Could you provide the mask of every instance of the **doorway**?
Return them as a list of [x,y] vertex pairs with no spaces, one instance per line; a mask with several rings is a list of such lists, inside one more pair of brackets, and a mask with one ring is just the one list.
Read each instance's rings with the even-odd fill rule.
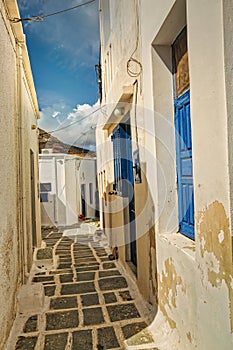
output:
[[175,124],[176,134],[176,154],[177,172],[178,194],[179,227],[179,232],[192,239],[194,239],[194,206],[193,183],[192,149],[191,121],[190,114],[190,101],[189,78],[188,56],[187,41],[187,28],[185,27],[172,45],[173,59],[174,89]]
[[126,253],[126,259],[130,267],[136,274],[137,260],[136,231],[135,218],[135,209],[134,186],[133,170],[132,149],[131,130],[130,119],[129,117],[124,123],[120,123],[113,132],[112,137],[113,146],[114,166],[114,175],[115,189],[118,195],[124,197],[128,203],[128,207],[124,210],[127,212],[124,216],[125,222],[125,229],[126,247],[125,245]]

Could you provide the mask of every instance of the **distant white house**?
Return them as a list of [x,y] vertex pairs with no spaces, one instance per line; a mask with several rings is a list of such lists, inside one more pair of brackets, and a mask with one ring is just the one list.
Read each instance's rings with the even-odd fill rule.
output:
[[40,190],[41,212],[41,223],[45,226],[52,225],[59,226],[72,225],[78,222],[78,218],[81,214],[87,218],[95,218],[98,214],[98,199],[96,181],[96,158],[83,158],[72,155],[52,153],[52,150],[45,149],[39,156]]

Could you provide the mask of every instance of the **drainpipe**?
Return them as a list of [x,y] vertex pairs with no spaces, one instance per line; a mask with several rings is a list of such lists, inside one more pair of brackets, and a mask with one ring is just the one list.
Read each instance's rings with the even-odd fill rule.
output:
[[23,264],[23,282],[24,284],[29,276],[28,268],[27,250],[27,244],[26,229],[24,223],[25,204],[24,189],[24,174],[23,159],[24,161],[23,154],[23,139],[22,116],[22,76],[23,76],[22,72],[23,68],[22,63],[22,46],[25,43],[17,41],[16,45],[17,53],[17,106],[18,112],[17,110],[18,118],[18,151],[19,167],[18,165],[19,173],[19,179],[18,183],[19,187],[19,209],[20,213],[19,216],[20,228],[19,226],[20,234],[20,240],[21,264]]

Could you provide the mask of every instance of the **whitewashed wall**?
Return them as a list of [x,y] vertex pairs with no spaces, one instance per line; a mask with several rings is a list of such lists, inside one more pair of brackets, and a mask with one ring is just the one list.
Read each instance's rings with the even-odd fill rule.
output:
[[[206,0],[140,0],[139,4],[140,22],[140,43],[135,57],[142,61],[143,71],[139,80],[140,92],[138,103],[143,108],[140,140],[143,169],[148,189],[142,186],[137,204],[143,201],[143,195],[147,190],[151,197],[151,203],[137,230],[143,230],[150,226],[149,221],[155,214],[155,252],[158,286],[157,292],[159,309],[150,327],[157,336],[158,349],[232,349],[232,317],[233,319],[231,218],[232,208],[232,170],[232,144],[231,99],[233,90],[231,81],[232,73],[232,25],[233,9],[232,2],[221,0],[210,1]],[[135,79],[130,78],[126,72],[126,64],[135,42],[135,1],[110,1],[109,21],[101,21],[103,85],[103,112],[100,117],[97,132],[97,146],[98,178],[103,211],[111,205],[108,196],[109,187],[113,182],[112,146],[109,132],[104,126],[109,120],[110,115],[122,93],[123,86],[132,85]],[[195,242],[178,233],[178,214],[174,114],[171,44],[187,24],[190,80],[195,214]],[[138,276],[137,283],[148,301],[148,294],[146,284],[149,277],[146,267],[150,265],[148,258],[152,250],[145,254],[149,242],[145,239],[140,241],[144,254],[138,250]],[[107,63],[111,51],[112,58],[111,72]],[[103,1],[101,10],[106,12],[106,1]],[[111,222],[105,215],[105,220],[111,227]],[[107,41],[103,38],[108,32]]]
[[[0,245],[0,312],[1,316],[0,323],[0,349],[4,349],[4,344],[9,333],[15,315],[16,297],[19,286],[26,281],[32,262],[32,254],[33,234],[35,245],[39,245],[41,240],[40,231],[39,199],[38,192],[38,167],[37,162],[38,150],[36,129],[32,125],[36,126],[39,115],[35,91],[21,24],[11,24],[8,18],[19,17],[16,1],[1,1],[0,8],[0,43],[1,47],[0,64],[0,79],[1,83],[0,92],[0,121],[1,129],[0,146],[1,150],[0,165],[0,185],[1,211],[0,220],[1,224]],[[30,150],[34,152],[35,198],[35,219],[32,223],[31,180],[30,157]]]
[[[158,333],[158,339],[164,339],[160,349],[170,348],[179,342],[179,349],[210,349],[232,349],[231,321],[232,317],[232,252],[231,237],[228,154],[228,129],[227,122],[229,118],[226,108],[227,96],[232,94],[232,86],[225,86],[225,62],[230,62],[230,55],[224,49],[225,35],[232,32],[232,24],[225,20],[224,9],[228,5],[228,15],[233,12],[233,8],[227,2],[219,0],[211,2],[207,1],[141,1],[141,24],[144,90],[145,102],[148,106],[153,106],[155,114],[155,139],[157,163],[163,167],[163,175],[157,167],[157,227],[156,234],[159,288],[159,313],[151,327],[155,332],[161,325],[160,312],[167,322],[170,336],[166,340],[163,336],[164,330]],[[174,122],[171,62],[171,44],[187,23],[190,78],[192,137],[193,157],[195,217],[195,242],[177,233],[177,199]],[[154,176],[148,172],[148,181],[150,185],[154,180]],[[166,189],[162,184],[166,183]]]

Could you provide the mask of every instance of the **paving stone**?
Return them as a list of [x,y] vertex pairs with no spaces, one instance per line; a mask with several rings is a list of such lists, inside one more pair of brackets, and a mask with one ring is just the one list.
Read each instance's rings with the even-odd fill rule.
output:
[[105,271],[101,271],[99,272],[99,276],[100,278],[104,277],[113,276],[121,275],[119,271],[117,270],[109,270]]
[[72,273],[73,272],[72,269],[57,269],[59,270],[54,270],[50,271],[50,273],[51,275],[60,274]]
[[34,315],[30,317],[26,322],[24,326],[23,331],[24,333],[33,332],[37,331],[37,315]]
[[113,278],[107,278],[101,279],[98,281],[100,289],[103,290],[107,290],[120,289],[127,288],[127,283],[124,277],[115,277]]
[[129,324],[127,325],[122,327],[122,329],[125,339],[127,339],[138,333],[144,329],[146,329],[147,326],[145,322],[137,322],[139,323],[135,323]]
[[41,283],[45,286],[51,285],[55,285],[55,282],[53,281],[49,281],[47,282],[43,282]]
[[59,297],[55,299],[52,299],[50,302],[50,308],[53,309],[61,309],[76,308],[77,306],[77,298],[75,297]]
[[106,262],[110,260],[109,259],[108,257],[100,257],[100,259],[102,262]]
[[58,267],[59,269],[70,268],[71,267],[71,263],[66,264],[60,263]]
[[79,264],[75,263],[77,267],[88,267],[93,266],[97,266],[100,264],[97,262],[87,262],[83,263],[77,263]]
[[107,306],[107,308],[109,315],[111,321],[113,322],[122,320],[127,319],[136,318],[140,317],[140,315],[135,305],[133,304],[119,304],[115,305]]
[[51,297],[49,296],[54,296],[56,287],[56,285],[51,285],[53,286],[44,286],[45,295]]
[[75,262],[77,265],[81,264],[85,264],[83,263],[88,264],[93,263],[97,263],[97,260],[94,258],[84,258],[86,259],[80,258],[75,258]]
[[79,250],[81,249],[75,249],[74,247],[74,252],[73,250],[75,256],[80,257],[92,257],[94,256],[92,250],[90,249],[85,249]]
[[105,301],[106,304],[113,303],[117,302],[117,299],[115,293],[111,292],[109,293],[107,293],[103,294]]
[[78,311],[76,310],[71,310],[73,311],[68,311],[52,313],[47,313],[46,316],[46,330],[55,330],[62,329],[73,328],[77,327],[79,323],[78,316]]
[[51,233],[49,237],[50,238],[51,238],[57,241],[59,239],[62,237],[62,233],[57,233],[53,232],[55,233]]
[[71,255],[70,250],[66,250],[62,249],[63,250],[59,249],[56,249],[56,255],[60,255],[58,256],[63,257],[61,256],[71,258]]
[[97,293],[93,293],[95,294],[91,294],[81,295],[82,300],[82,304],[83,306],[87,306],[98,305],[99,303],[99,298]]
[[53,253],[52,249],[47,246],[46,248],[39,248],[37,251],[36,257],[38,259],[36,260],[52,259],[53,257]]
[[71,258],[63,257],[59,256],[59,259],[60,263],[70,263],[71,265],[72,262],[72,258],[70,257]]
[[61,295],[72,294],[79,294],[86,293],[95,292],[95,287],[93,282],[88,282],[84,283],[80,283],[66,284],[62,285],[61,291]]
[[73,274],[66,274],[58,276],[60,277],[60,282],[62,283],[73,282]]
[[116,267],[115,263],[103,263],[103,268],[106,269],[111,269],[116,268]]
[[94,280],[95,276],[95,272],[87,272],[83,273],[78,273],[77,276],[77,281],[87,281]]
[[72,350],[93,350],[92,331],[90,330],[79,330],[81,331],[74,332],[73,335],[73,343]]
[[47,335],[45,337],[45,345],[44,350],[64,350],[66,347],[68,337],[68,333],[61,333],[57,334],[53,334]]
[[99,307],[100,308],[95,308],[83,309],[84,319],[84,326],[90,325],[94,325],[104,323],[104,319],[102,311],[103,310]]
[[98,329],[98,343],[97,348],[100,349],[111,349],[119,347],[119,344],[113,327],[104,327],[106,328],[102,328]]
[[95,271],[99,270],[99,263],[98,265],[87,267],[76,267],[76,271],[78,272],[91,271]]
[[96,255],[99,257],[106,257],[107,253],[104,251],[102,252],[96,252]]
[[37,342],[37,337],[27,337],[19,336],[16,345],[15,350],[34,350]]
[[125,301],[130,301],[134,299],[132,298],[129,291],[122,291],[120,292],[119,293],[119,294],[122,300]]
[[33,282],[45,282],[52,281],[54,280],[53,276],[38,276],[33,278]]
[[107,254],[105,249],[103,248],[99,248],[101,247],[97,246],[93,249],[95,249],[96,254]]

